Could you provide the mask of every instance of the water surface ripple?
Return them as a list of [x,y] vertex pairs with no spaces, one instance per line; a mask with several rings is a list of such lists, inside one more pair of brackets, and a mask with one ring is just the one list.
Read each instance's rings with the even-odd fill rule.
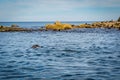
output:
[[[75,30],[57,32],[55,30],[54,32],[50,31],[40,32],[0,32],[0,80],[120,80],[120,31],[113,29],[79,29]],[[37,45],[44,46],[42,48],[34,49],[31,48],[32,44],[33,46],[35,44],[39,44]]]

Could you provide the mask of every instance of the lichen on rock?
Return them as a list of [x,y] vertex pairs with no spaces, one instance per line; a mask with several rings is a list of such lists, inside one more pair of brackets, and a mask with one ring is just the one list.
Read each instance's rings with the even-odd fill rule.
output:
[[61,22],[57,21],[53,24],[48,24],[45,26],[46,30],[58,30],[56,31],[63,30],[72,29],[72,25],[68,24],[62,24]]

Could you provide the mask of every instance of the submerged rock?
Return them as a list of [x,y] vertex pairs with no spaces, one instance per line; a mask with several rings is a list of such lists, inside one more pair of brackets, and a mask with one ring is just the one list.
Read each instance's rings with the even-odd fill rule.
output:
[[120,30],[120,26],[118,29]]

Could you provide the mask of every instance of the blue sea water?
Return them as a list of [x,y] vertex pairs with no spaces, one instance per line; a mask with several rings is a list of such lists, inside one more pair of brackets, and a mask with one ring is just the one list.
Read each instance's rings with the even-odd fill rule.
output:
[[[27,32],[0,32],[0,80],[120,80],[120,31],[116,29],[105,29],[103,28],[99,29],[95,28],[91,29],[87,28],[88,29],[82,28],[84,29],[77,29],[65,31],[58,32],[56,31],[47,31]],[[33,44],[37,44],[41,46],[40,48],[35,49],[31,48]],[[39,25],[37,24],[33,23],[35,24],[33,25],[37,26]],[[31,23],[29,24],[25,24],[22,25],[30,25]],[[9,24],[7,23],[3,23],[7,25]],[[43,26],[44,25],[40,25],[38,26]]]

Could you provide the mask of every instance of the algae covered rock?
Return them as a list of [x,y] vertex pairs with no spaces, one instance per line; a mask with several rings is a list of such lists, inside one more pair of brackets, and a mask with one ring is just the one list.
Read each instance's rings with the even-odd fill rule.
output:
[[3,31],[4,31],[4,26],[0,25],[0,32]]
[[53,24],[57,25],[61,25],[61,22],[57,21]]
[[89,24],[81,24],[80,23],[79,28],[91,28],[91,25]]
[[63,24],[63,26],[64,30],[71,29],[72,29],[72,26],[69,24]]
[[69,24],[62,24],[61,22],[57,21],[53,24],[47,24],[45,28],[47,29],[45,30],[58,30],[56,31],[60,30],[63,30],[72,29],[72,26]]
[[7,26],[0,26],[0,32],[8,32],[21,31],[31,31],[31,29],[28,29],[22,28],[17,25],[11,25],[11,27]]

